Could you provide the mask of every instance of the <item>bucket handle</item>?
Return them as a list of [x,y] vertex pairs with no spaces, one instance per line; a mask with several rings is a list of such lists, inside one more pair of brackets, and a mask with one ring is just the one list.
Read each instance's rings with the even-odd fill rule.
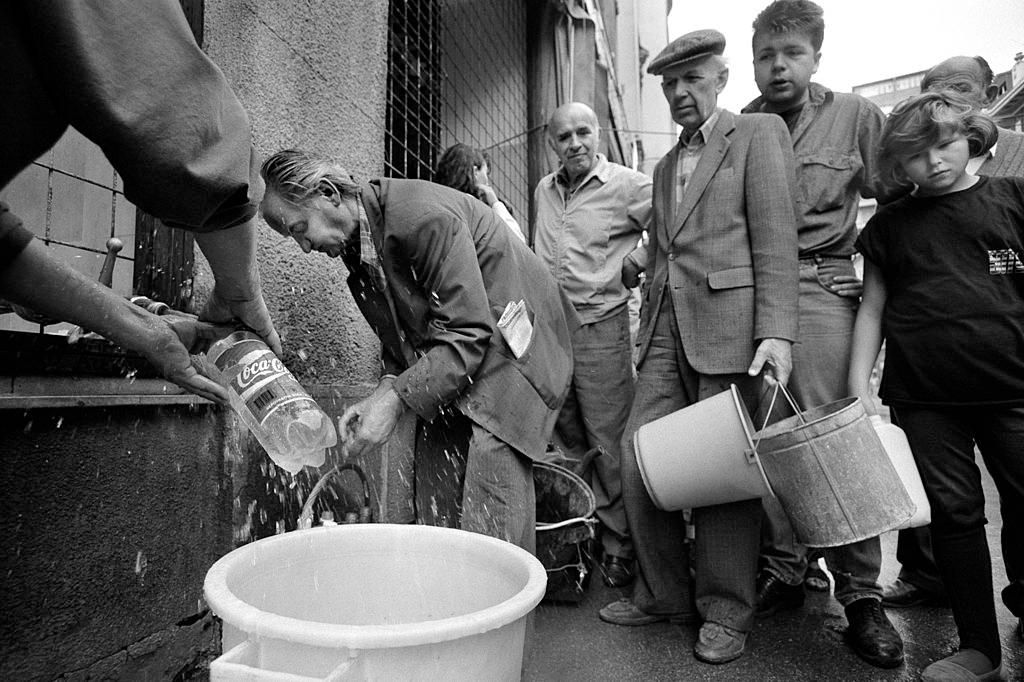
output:
[[557,529],[581,522],[588,526],[592,538],[595,537],[595,527],[597,520],[593,518],[574,517],[574,518],[564,520],[556,522],[548,523],[541,522],[537,523],[535,529],[538,531],[548,531]]
[[314,682],[340,682],[346,678],[352,679],[351,675],[360,671],[352,669],[357,660],[354,656],[343,661],[328,673],[326,677],[311,677],[304,675],[264,669],[252,664],[259,656],[258,647],[249,639],[235,646],[210,663],[214,678],[229,680],[263,681]]
[[807,422],[798,403],[786,386],[780,383],[775,383],[774,388],[769,406],[766,412],[762,425],[758,431],[758,437],[756,442],[752,443],[755,452],[763,436],[763,431],[767,426],[770,419],[779,394],[781,392],[801,423],[806,426]]
[[741,416],[740,420],[747,443],[750,447],[744,453],[748,462],[756,465],[770,496],[777,497],[758,456],[757,449],[760,439],[755,444],[754,437],[750,430],[752,424],[748,424],[749,419],[742,416],[748,414],[740,397],[736,386],[733,383],[730,387],[737,413]]
[[334,475],[339,475],[347,470],[353,471],[359,478],[362,486],[363,498],[363,506],[361,511],[365,511],[366,522],[372,521],[372,512],[368,512],[371,503],[369,483],[365,474],[359,466],[352,462],[350,462],[335,466],[322,476],[310,492],[296,522],[298,529],[311,528],[314,512],[314,504],[329,478]]

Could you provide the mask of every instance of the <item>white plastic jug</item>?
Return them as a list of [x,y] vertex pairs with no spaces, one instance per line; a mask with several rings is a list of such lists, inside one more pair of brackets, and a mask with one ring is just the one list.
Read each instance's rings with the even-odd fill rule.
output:
[[924,526],[930,524],[930,506],[911,450],[905,434],[901,428],[885,421],[880,415],[873,415],[868,418],[880,439],[884,448],[917,510],[913,515],[896,529]]

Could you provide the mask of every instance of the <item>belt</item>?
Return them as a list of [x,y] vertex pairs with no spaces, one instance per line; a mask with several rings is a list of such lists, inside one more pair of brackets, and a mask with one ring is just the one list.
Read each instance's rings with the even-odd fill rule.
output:
[[811,262],[820,264],[825,261],[830,260],[850,261],[853,256],[842,256],[823,254],[813,254],[799,257],[799,262],[803,263],[807,263]]

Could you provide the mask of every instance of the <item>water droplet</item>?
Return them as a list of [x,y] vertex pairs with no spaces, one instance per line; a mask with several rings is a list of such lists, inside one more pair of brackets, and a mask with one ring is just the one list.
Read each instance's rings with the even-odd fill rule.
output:
[[148,565],[148,561],[143,552],[140,549],[137,553],[135,563],[134,572],[141,577],[143,578]]

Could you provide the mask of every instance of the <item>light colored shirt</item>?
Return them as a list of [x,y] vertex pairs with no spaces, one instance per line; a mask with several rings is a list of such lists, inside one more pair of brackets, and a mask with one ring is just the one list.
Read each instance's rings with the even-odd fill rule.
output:
[[685,140],[685,130],[681,133],[679,141],[680,153],[677,158],[675,197],[675,206],[678,207],[683,198],[685,186],[700,160],[701,154],[719,118],[720,110],[716,109],[694,133],[690,136],[689,140]]
[[597,154],[594,166],[574,190],[570,191],[568,179],[563,169],[543,177],[535,191],[537,214],[533,248],[565,292],[586,325],[610,317],[628,303],[630,292],[621,281],[622,260],[637,247],[638,240],[651,222],[652,180],[646,175],[607,160],[603,154]]
[[[360,263],[366,267],[374,287],[378,291],[384,291],[387,285],[387,281],[383,266],[372,239],[369,224],[368,217],[362,202],[357,200],[358,216],[358,225],[357,230],[360,249]],[[357,236],[350,235],[349,242]]]
[[995,156],[997,144],[993,144],[991,148],[982,154],[969,159],[965,170],[967,174],[976,175],[981,166],[987,161]]
[[522,231],[520,226],[511,213],[502,201],[498,200],[491,207],[500,218],[502,219],[517,238],[524,243],[526,243],[526,238]]

